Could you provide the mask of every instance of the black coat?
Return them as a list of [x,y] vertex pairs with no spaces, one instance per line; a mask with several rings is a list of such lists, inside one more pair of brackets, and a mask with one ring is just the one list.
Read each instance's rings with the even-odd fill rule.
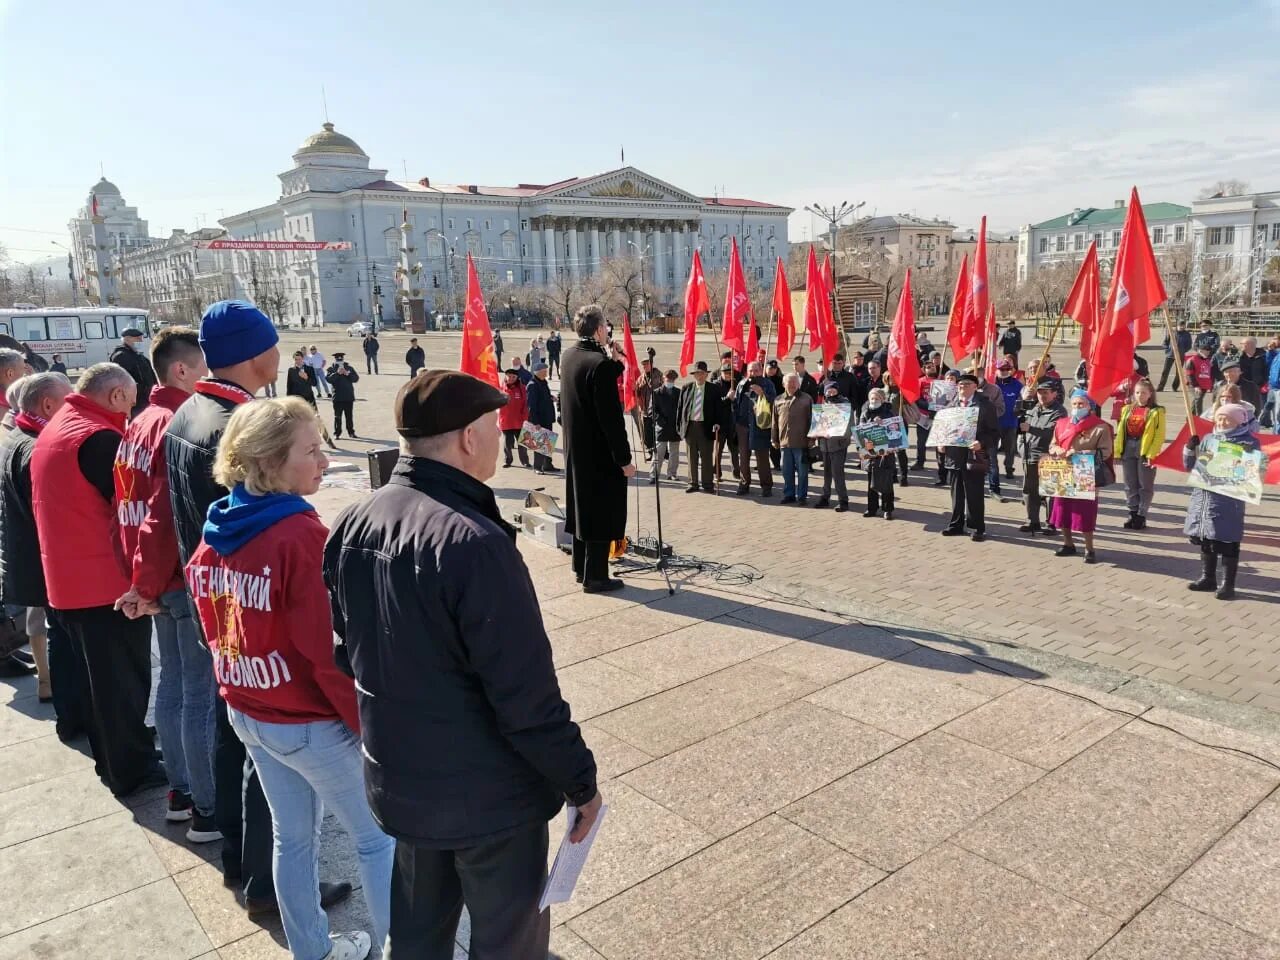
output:
[[1266,352],[1262,350],[1257,350],[1252,358],[1241,351],[1237,358],[1240,366],[1242,380],[1250,382],[1260,387],[1268,382],[1268,365],[1266,359]]
[[304,364],[301,368],[294,366],[288,369],[286,379],[286,396],[299,396],[313,406],[316,406],[313,383],[314,371]]
[[718,425],[723,433],[732,436],[736,436],[733,402],[738,381],[736,380],[727,383],[723,380],[709,381],[709,385],[714,387],[716,399],[714,424]]
[[624,370],[623,364],[609,357],[594,340],[581,340],[563,352],[561,372],[561,410],[566,478],[566,531],[579,540],[610,541],[622,538],[625,532],[627,480],[621,469],[631,463],[631,453],[623,423],[623,413],[617,383]]
[[1001,335],[998,342],[999,348],[1002,354],[1006,353],[1017,354],[1021,352],[1022,346],[1022,334],[1020,329],[1016,328],[1007,328]]
[[412,369],[422,369],[425,365],[425,350],[420,346],[415,347],[411,347],[406,351],[405,362]]
[[867,389],[863,384],[867,381],[866,376],[860,380],[850,369],[846,368],[836,373],[829,373],[826,379],[837,383],[839,394],[852,404],[854,410],[859,410],[865,405],[867,397]]
[[673,384],[668,385],[664,385],[652,393],[648,415],[655,421],[655,440],[666,442],[677,442],[681,439],[678,420],[681,391]]
[[545,380],[535,377],[527,386],[526,390],[527,408],[527,415],[529,422],[541,427],[550,428],[555,425],[556,417],[555,405],[549,385]]
[[354,383],[359,381],[359,373],[349,364],[345,364],[345,372],[339,373],[340,363],[334,363],[328,368],[326,376],[332,390],[333,400],[341,402],[354,402],[355,398]]
[[[993,403],[980,392],[974,395],[973,402],[979,410],[976,439],[982,445],[982,453],[976,453],[967,447],[949,446],[943,448],[944,466],[948,469],[957,470],[966,468],[985,471],[989,461],[1000,441],[1000,433],[998,417]],[[959,396],[951,406],[961,406]]]
[[369,335],[364,338],[362,345],[365,356],[376,356],[380,349],[380,343],[376,336]]
[[127,345],[123,344],[115,348],[110,357],[110,361],[119,365],[127,371],[137,384],[137,396],[135,404],[130,415],[135,417],[148,406],[151,390],[157,383],[157,378],[150,360]]
[[547,822],[566,800],[580,806],[596,794],[596,765],[562,697],[532,580],[489,488],[456,469],[429,459],[401,456],[388,484],[341,513],[326,544],[322,566],[332,600],[337,666],[356,679],[367,799],[377,822],[388,835],[433,849],[468,847],[526,825]]
[[806,371],[800,379],[799,391],[808,395],[813,402],[818,403],[820,391],[817,382],[811,374]]
[[31,459],[37,435],[21,427],[15,427],[5,435],[0,445],[0,598],[6,604],[22,606],[45,606],[48,602],[32,502]]

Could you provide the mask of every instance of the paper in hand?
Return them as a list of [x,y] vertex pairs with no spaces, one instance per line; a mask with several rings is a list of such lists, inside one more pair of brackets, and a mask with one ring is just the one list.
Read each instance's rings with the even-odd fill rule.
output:
[[551,869],[539,903],[539,912],[546,910],[549,905],[568,902],[571,898],[594,841],[608,809],[608,805],[602,805],[596,819],[588,833],[581,842],[574,844],[568,839],[577,819],[577,807],[567,806],[567,827]]

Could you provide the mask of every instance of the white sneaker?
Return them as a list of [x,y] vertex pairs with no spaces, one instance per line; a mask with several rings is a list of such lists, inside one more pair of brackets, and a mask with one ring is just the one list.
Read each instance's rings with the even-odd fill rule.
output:
[[368,933],[360,931],[329,935],[334,944],[323,960],[365,960],[371,950],[371,939]]

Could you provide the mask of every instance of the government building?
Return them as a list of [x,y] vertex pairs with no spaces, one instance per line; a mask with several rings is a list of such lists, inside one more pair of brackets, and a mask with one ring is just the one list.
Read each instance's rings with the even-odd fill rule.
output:
[[589,280],[612,257],[636,258],[644,270],[647,308],[656,313],[680,302],[694,249],[701,248],[706,273],[727,268],[730,238],[737,237],[745,271],[767,289],[772,285],[776,257],[786,257],[788,207],[746,199],[695,195],[632,167],[546,184],[521,183],[511,187],[440,183],[426,177],[410,183],[388,180],[353,139],[325,123],[322,130],[307,138],[293,155],[293,167],[280,175],[280,196],[270,204],[220,219],[228,240],[350,242],[350,251],[220,251],[226,295],[274,304],[273,317],[291,322],[345,324],[379,315],[390,320],[412,303],[415,310],[443,311],[465,285],[466,254],[474,258],[487,297],[515,295],[515,288],[535,288]]

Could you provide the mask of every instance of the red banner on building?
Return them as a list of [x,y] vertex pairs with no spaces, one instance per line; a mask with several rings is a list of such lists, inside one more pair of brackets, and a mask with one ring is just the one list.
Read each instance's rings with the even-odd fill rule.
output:
[[352,243],[345,241],[276,241],[215,239],[207,241],[196,241],[194,245],[196,249],[228,250],[277,251],[305,251],[352,250]]

